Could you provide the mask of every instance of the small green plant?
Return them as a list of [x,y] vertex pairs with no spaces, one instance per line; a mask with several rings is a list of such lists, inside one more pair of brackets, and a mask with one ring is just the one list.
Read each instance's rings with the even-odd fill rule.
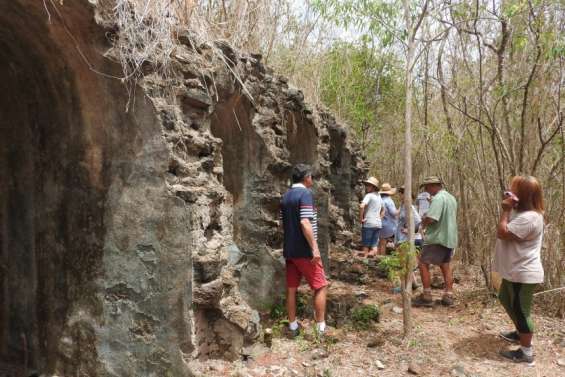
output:
[[272,327],[273,337],[277,337],[278,338],[283,336],[284,330],[289,324],[288,320],[286,319],[282,319],[275,322]]
[[354,327],[358,329],[364,330],[368,329],[373,322],[379,322],[380,313],[377,305],[370,305],[364,305],[356,308],[352,310],[351,315],[351,319]]
[[311,345],[310,342],[305,339],[303,334],[301,332],[294,340],[295,342],[298,346],[299,351],[301,352],[305,352],[310,350],[311,349]]
[[[287,314],[286,309],[286,300],[282,297],[273,304],[268,305],[264,305],[265,311],[269,313],[269,319],[276,321],[285,318]],[[297,315],[302,316],[308,315],[307,309],[309,308],[309,299],[307,295],[297,294],[296,299],[296,307]]]
[[308,338],[315,347],[321,347],[327,350],[338,342],[338,340],[335,336],[321,333],[315,323],[312,327],[312,331],[311,336],[308,336]]
[[415,259],[419,252],[418,248],[415,248],[414,252],[410,252],[410,248],[408,242],[405,242],[398,245],[397,250],[393,252],[389,256],[385,256],[379,263],[379,267],[387,272],[388,279],[393,282],[398,282],[406,273],[411,271]]
[[401,261],[399,256],[396,251],[389,255],[384,257],[379,263],[379,267],[385,271],[386,271],[388,279],[393,282],[397,280],[399,276],[399,272],[401,271]]
[[324,369],[323,373],[323,377],[332,377],[331,371],[328,369]]
[[269,315],[272,320],[278,320],[284,317],[286,313],[286,309],[284,303],[279,301],[271,306]]

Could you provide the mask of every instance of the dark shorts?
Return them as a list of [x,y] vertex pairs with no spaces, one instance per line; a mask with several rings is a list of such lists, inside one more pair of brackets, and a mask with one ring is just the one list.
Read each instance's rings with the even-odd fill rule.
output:
[[362,230],[362,245],[365,247],[376,247],[379,239],[379,232],[381,228],[373,227],[363,227]]
[[419,257],[420,262],[424,264],[428,264],[439,265],[450,262],[452,258],[453,254],[453,249],[451,249],[439,244],[433,244],[429,245],[424,245],[421,253]]
[[328,285],[325,275],[324,269],[321,261],[315,264],[313,264],[309,258],[292,258],[286,260],[286,282],[288,288],[298,288],[303,277],[305,278],[311,289],[315,291]]
[[383,226],[381,229],[380,234],[379,234],[381,238],[390,238],[394,236],[396,232],[396,227],[392,224],[384,223],[383,221]]

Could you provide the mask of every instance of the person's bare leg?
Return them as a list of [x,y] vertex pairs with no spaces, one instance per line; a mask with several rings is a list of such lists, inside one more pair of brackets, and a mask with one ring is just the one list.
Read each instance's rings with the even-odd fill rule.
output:
[[385,239],[380,239],[378,245],[378,250],[377,254],[380,255],[385,255],[386,253],[386,246],[387,240]]
[[520,341],[520,345],[523,347],[531,347],[532,341],[533,333],[519,333]]
[[315,318],[316,322],[324,322],[325,320],[326,301],[327,295],[327,285],[315,291],[314,296],[314,302]]
[[297,288],[287,288],[287,293],[286,302],[288,317],[289,323],[295,322],[296,318],[296,296]]
[[374,246],[376,247],[371,247],[370,251],[369,251],[368,255],[373,256],[377,255],[378,253],[378,247]]
[[452,271],[450,265],[450,263],[444,263],[439,265],[442,272],[445,284],[445,293],[451,294],[453,291],[453,282]]
[[362,255],[363,257],[367,257],[369,253],[369,248],[365,246],[363,246],[362,249]]
[[419,264],[418,265],[421,277],[423,288],[428,290],[431,289],[431,278],[429,269],[429,265],[419,262]]
[[411,277],[412,287],[413,289],[417,289],[419,286],[419,285],[416,280],[416,276],[414,272],[411,272]]

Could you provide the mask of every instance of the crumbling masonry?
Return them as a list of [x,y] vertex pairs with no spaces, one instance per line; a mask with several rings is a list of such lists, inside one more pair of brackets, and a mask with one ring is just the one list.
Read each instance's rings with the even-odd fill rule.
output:
[[[216,42],[225,59],[212,53],[209,45],[196,43],[188,34],[179,36],[179,44],[173,55],[172,76],[166,80],[148,71],[131,98],[120,81],[101,74],[120,76],[121,68],[106,55],[110,49],[109,34],[119,32],[105,12],[104,1],[82,0],[59,2],[57,14],[47,0],[1,0],[0,5],[0,246],[0,371],[23,367],[49,375],[72,376],[189,376],[187,361],[194,358],[237,358],[243,345],[256,340],[261,330],[258,311],[267,308],[282,293],[281,235],[277,227],[279,197],[288,185],[289,168],[296,162],[311,163],[316,171],[315,197],[319,207],[321,248],[327,264],[332,245],[350,241],[363,165],[346,132],[329,113],[308,107],[302,94],[261,63],[261,56],[237,52],[224,42]],[[234,78],[235,71],[245,86]]]

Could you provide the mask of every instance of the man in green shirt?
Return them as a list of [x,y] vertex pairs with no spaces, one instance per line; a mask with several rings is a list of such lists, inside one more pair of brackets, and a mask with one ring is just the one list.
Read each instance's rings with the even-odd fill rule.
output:
[[454,249],[457,245],[457,223],[456,219],[457,209],[457,203],[455,198],[443,188],[443,184],[440,178],[436,177],[427,177],[421,185],[432,197],[431,204],[422,221],[422,226],[425,232],[424,245],[418,261],[424,292],[413,302],[417,306],[433,306],[433,301],[431,290],[431,282],[429,266],[431,264],[438,265],[442,272],[445,284],[445,291],[442,298],[442,304],[449,306],[453,305],[453,281],[450,263]]

